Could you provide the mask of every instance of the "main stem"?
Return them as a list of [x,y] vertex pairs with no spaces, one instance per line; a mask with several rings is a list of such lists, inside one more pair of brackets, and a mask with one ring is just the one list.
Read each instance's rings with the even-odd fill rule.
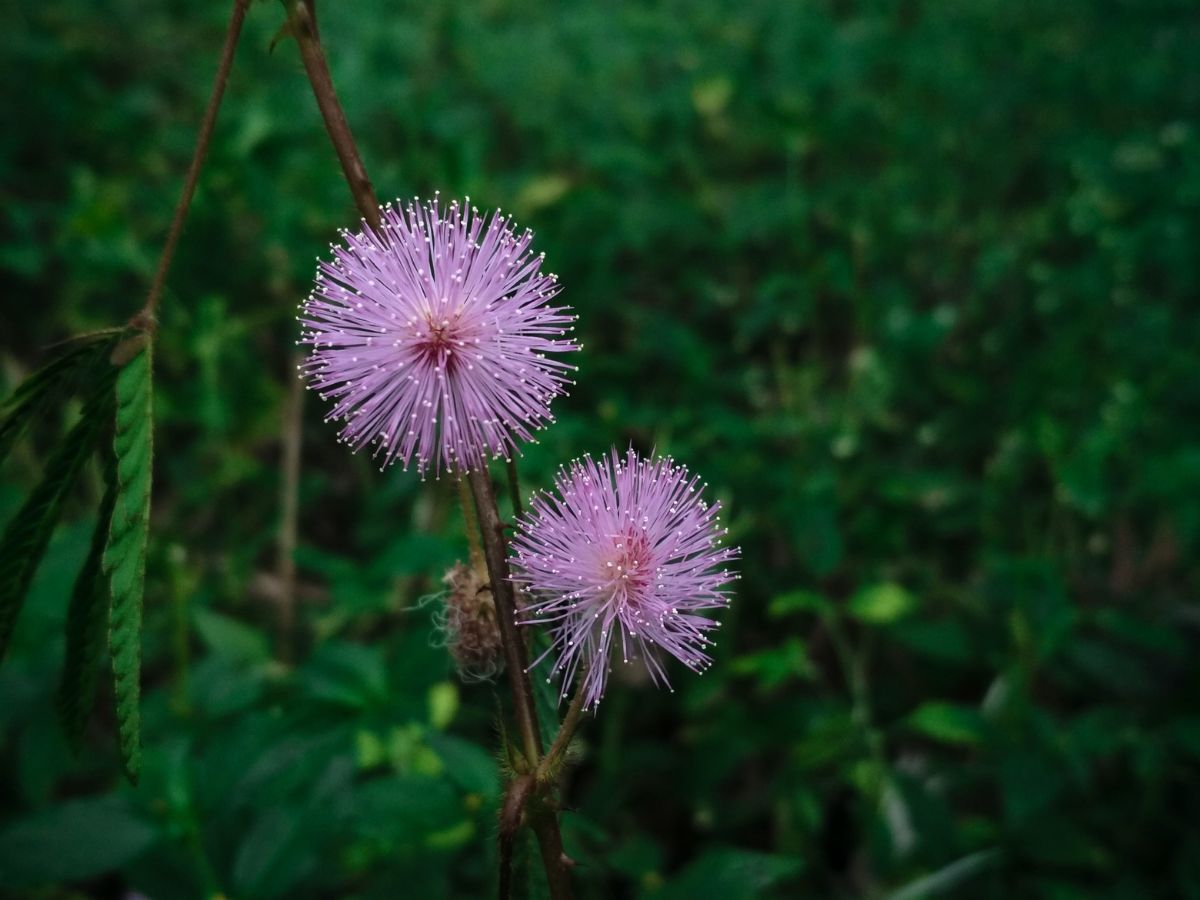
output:
[[287,6],[290,30],[296,42],[318,106],[356,205],[367,224],[376,229],[380,228],[381,220],[377,199],[343,109],[336,95],[327,61],[319,40],[315,11],[314,0],[297,0]]
[[[500,630],[514,703],[515,717],[528,766],[537,774],[542,774],[541,741],[531,683],[528,675],[526,648],[516,621],[515,593],[509,574],[506,543],[489,472],[486,467],[470,470],[468,478],[474,497]],[[539,792],[530,797],[526,809],[527,820],[537,838],[551,896],[555,900],[572,900],[573,896],[570,874],[570,862],[564,851],[553,801],[554,784],[538,784]]]
[[144,306],[134,322],[145,328],[152,329],[166,281],[198,181],[199,176],[212,136],[244,21],[249,0],[234,0],[233,7],[209,100],[203,116],[192,158],[181,194],[174,211],[167,238],[161,251],[156,271],[150,286]]
[[[528,767],[535,772],[541,758],[541,740],[527,667],[525,644],[516,624],[514,591],[509,576],[506,545],[495,495],[487,468],[468,473],[481,531],[485,560],[488,569],[513,696],[516,721]],[[286,6],[291,33],[297,43],[315,97],[357,207],[367,224],[377,229],[382,224],[375,194],[342,107],[339,103],[318,34],[313,0],[295,0]],[[573,900],[568,859],[563,851],[557,818],[548,791],[543,791],[527,803],[527,819],[537,838],[553,900]]]
[[508,566],[506,545],[490,475],[485,467],[469,471],[468,479],[474,499],[493,596],[497,611],[506,667],[514,700],[514,713],[524,755],[531,769],[537,766],[541,758],[541,740],[531,683],[527,671],[528,665],[524,640],[516,623],[515,597]]

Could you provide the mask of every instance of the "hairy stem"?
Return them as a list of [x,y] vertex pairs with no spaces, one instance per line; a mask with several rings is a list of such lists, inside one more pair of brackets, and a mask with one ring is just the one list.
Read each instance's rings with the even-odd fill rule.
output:
[[330,71],[318,35],[315,11],[315,0],[296,0],[287,4],[288,21],[292,35],[298,46],[315,98],[357,208],[368,225],[375,229],[380,228],[381,220],[376,196],[342,107],[335,92]]
[[233,7],[209,100],[202,119],[195,147],[182,192],[176,206],[166,240],[161,251],[156,271],[149,288],[146,301],[134,322],[143,328],[150,329],[154,327],[158,305],[164,290],[167,277],[197,185],[199,176],[212,136],[244,21],[249,0],[234,0]]
[[578,680],[575,693],[553,743],[539,765],[537,771],[538,783],[551,784],[556,783],[561,760],[579,723],[585,700],[584,679],[586,672]]
[[537,838],[550,893],[552,900],[573,900],[573,888],[571,882],[570,870],[575,864],[564,851],[556,814],[551,807],[539,807],[529,811],[529,823]]
[[511,893],[513,849],[515,839],[523,822],[526,805],[536,782],[531,775],[523,775],[513,780],[506,791],[500,815],[499,836],[500,861],[498,900],[509,900]]

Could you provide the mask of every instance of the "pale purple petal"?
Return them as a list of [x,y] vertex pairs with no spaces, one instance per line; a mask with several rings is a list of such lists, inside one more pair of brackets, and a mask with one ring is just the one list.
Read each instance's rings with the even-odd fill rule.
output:
[[356,451],[371,443],[383,466],[399,460],[406,469],[413,459],[418,470],[461,472],[480,466],[489,456],[509,458],[518,441],[532,441],[534,431],[553,421],[549,403],[566,389],[575,367],[546,355],[580,349],[569,336],[576,318],[568,308],[549,304],[561,289],[554,274],[541,273],[543,256],[531,253],[532,232],[517,233],[509,217],[481,215],[453,200],[445,210],[435,201],[383,206],[381,231],[362,225],[360,233],[341,232],[342,245],[331,245],[332,259],[319,261],[314,289],[301,308],[302,342],[313,348],[302,369],[312,388],[334,404],[325,418],[343,423],[338,437]]
[[514,538],[513,581],[531,596],[521,615],[522,625],[539,624],[548,627],[553,645],[545,655],[556,658],[551,674],[562,676],[563,695],[582,667],[586,707],[595,707],[603,695],[614,651],[625,663],[640,655],[656,683],[668,684],[659,651],[665,651],[699,674],[710,665],[711,633],[719,624],[701,613],[729,605],[728,587],[738,576],[727,567],[738,555],[738,549],[720,547],[719,503],[705,504],[699,479],[667,457],[643,459],[630,449],[622,458],[615,449],[599,462],[588,456],[558,471],[556,492],[536,495]]

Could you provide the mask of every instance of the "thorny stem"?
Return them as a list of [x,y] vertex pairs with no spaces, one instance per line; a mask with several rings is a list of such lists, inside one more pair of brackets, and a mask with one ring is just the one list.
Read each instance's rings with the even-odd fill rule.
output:
[[161,251],[156,271],[148,291],[146,302],[132,323],[146,330],[152,330],[155,324],[157,310],[165,285],[167,277],[197,185],[199,176],[213,132],[244,21],[249,0],[234,0],[233,7],[209,100],[202,119],[195,147],[182,192],[175,208],[167,238]]
[[343,109],[337,97],[328,65],[318,37],[314,0],[296,0],[287,5],[288,21],[291,33],[297,44],[319,109],[357,207],[365,221],[374,229],[380,229],[381,219],[377,199]]

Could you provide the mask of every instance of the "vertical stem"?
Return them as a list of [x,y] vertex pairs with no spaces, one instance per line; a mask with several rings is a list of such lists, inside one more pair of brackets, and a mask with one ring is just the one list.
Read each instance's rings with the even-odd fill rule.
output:
[[[516,721],[528,766],[537,771],[541,757],[541,741],[531,683],[528,675],[525,643],[516,622],[515,594],[509,575],[506,545],[490,475],[486,468],[469,471],[468,478],[474,497],[502,640],[514,703]],[[551,896],[555,900],[572,900],[573,893],[570,876],[570,861],[564,853],[556,815],[545,792],[531,799],[527,811],[528,821],[537,838]]]
[[199,176],[213,132],[242,28],[249,0],[234,0],[233,7],[209,100],[202,119],[195,147],[182,192],[174,211],[172,220],[143,309],[136,318],[143,327],[152,328],[170,267],[197,184]]
[[516,462],[514,458],[509,458],[506,462],[506,469],[512,504],[515,516],[519,517],[523,515],[523,507],[519,484]]
[[570,874],[570,869],[573,863],[565,854],[556,816],[553,810],[546,808],[539,808],[530,810],[529,823],[537,838],[552,900],[573,900],[573,891]]
[[476,516],[470,491],[466,480],[461,478],[457,482],[460,501],[463,513],[465,529],[469,547],[469,556],[471,567],[480,572],[487,571],[480,539],[479,523]]
[[[516,721],[528,767],[535,771],[541,757],[541,739],[527,667],[525,643],[516,623],[514,589],[509,577],[506,542],[489,473],[485,467],[467,474],[480,526],[484,554],[496,607],[514,704]],[[378,229],[381,220],[376,198],[337,96],[317,33],[313,0],[285,0],[291,33],[297,43],[315,97],[357,207],[368,225]],[[570,862],[563,852],[556,814],[544,794],[530,799],[529,821],[538,840],[553,900],[573,900],[569,870]]]
[[289,369],[291,373],[283,418],[283,429],[281,437],[281,464],[280,525],[277,540],[277,567],[279,582],[277,621],[278,636],[277,655],[282,662],[291,662],[293,656],[296,595],[296,576],[295,553],[298,535],[298,497],[301,462],[302,418],[304,392],[302,380],[295,374],[299,355],[293,355]]
[[491,479],[486,468],[475,468],[467,474],[474,498],[500,630],[514,703],[514,713],[526,761],[533,768],[541,758],[541,741],[532,689],[528,674],[525,644],[517,624],[514,591],[510,580],[506,546]]
[[313,0],[296,0],[287,4],[288,19],[292,35],[296,42],[326,128],[359,212],[372,228],[379,229],[381,220],[375,192],[367,173],[343,109],[337,97],[328,65],[318,37]]

